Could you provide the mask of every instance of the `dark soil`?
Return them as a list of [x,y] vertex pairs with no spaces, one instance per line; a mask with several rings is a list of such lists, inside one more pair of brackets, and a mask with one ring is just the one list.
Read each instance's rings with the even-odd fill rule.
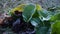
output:
[[[35,34],[34,25],[33,27],[29,21],[28,23],[24,21],[22,16],[22,12],[15,11],[14,16],[13,16],[9,17],[5,17],[5,19],[3,19],[0,25],[0,30],[2,34],[12,34],[11,32],[18,34]],[[15,15],[15,17],[19,17],[18,18],[14,18]],[[9,30],[10,33],[8,33]],[[7,30],[7,33],[6,32]]]

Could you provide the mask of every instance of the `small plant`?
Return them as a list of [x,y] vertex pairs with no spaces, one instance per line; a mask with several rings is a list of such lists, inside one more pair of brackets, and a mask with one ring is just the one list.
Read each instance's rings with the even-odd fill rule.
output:
[[[9,11],[9,15],[11,15],[12,17],[14,17],[15,20],[16,22],[13,23],[13,27],[14,27],[13,29],[18,32],[18,30],[23,30],[23,31],[26,30],[27,28],[30,28],[31,29],[32,28],[35,32],[34,32],[35,34],[59,34],[60,31],[60,29],[59,32],[55,31],[55,28],[57,28],[56,30],[60,28],[57,28],[59,25],[56,24],[58,22],[58,23],[60,23],[59,21],[60,21],[60,16],[59,15],[60,15],[60,13],[56,12],[55,11],[57,11],[57,9],[55,11],[49,11],[54,9],[49,9],[49,10],[46,10],[42,8],[39,4],[22,4],[17,7],[11,10],[11,11]],[[55,24],[57,25],[57,27],[55,27]],[[55,12],[54,14],[53,12]],[[17,28],[19,29],[17,30]],[[23,22],[21,23],[21,22]],[[55,23],[55,22],[57,22]],[[29,24],[27,25],[27,24]],[[30,27],[30,26],[32,26]],[[51,27],[51,26],[53,26]],[[60,10],[60,9],[59,10]],[[23,24],[24,23],[24,24]],[[54,24],[53,23],[54,23]],[[21,25],[22,24],[22,25]],[[29,25],[30,24],[30,25]],[[16,29],[15,29],[16,28]],[[51,31],[50,31],[51,30]]]

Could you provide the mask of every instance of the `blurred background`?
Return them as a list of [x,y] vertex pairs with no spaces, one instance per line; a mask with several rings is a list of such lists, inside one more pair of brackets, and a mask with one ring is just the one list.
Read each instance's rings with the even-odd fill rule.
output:
[[0,0],[0,13],[8,12],[8,11],[22,3],[37,3],[41,5],[44,9],[47,9],[49,7],[55,7],[60,6],[60,0]]

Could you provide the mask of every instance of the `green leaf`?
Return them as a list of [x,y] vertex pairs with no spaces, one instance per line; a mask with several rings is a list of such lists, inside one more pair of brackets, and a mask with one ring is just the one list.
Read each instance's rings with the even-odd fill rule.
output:
[[42,11],[38,11],[39,15],[39,18],[42,20],[49,20],[51,15],[51,12],[48,11],[44,9]]
[[41,28],[37,27],[36,28],[36,34],[47,34],[49,29],[46,27],[39,27]]
[[[50,31],[49,30],[51,25],[49,21],[42,21],[44,22],[40,21],[41,22],[37,24],[39,25],[35,28],[36,30],[36,34],[48,34],[49,33],[50,34]],[[38,21],[38,20],[37,19],[37,21]]]
[[53,21],[60,20],[60,13],[58,13],[54,15],[50,18],[50,21]]
[[51,27],[52,29],[51,34],[60,34],[60,20],[56,20],[58,21],[54,21],[56,22],[52,24]]
[[39,17],[39,16],[37,9],[32,17],[34,18]]
[[38,18],[32,18],[31,20],[31,24],[36,27],[40,22],[40,19]]
[[36,8],[37,7],[33,4],[29,4],[24,8],[23,13],[23,18],[25,22],[29,22],[29,21],[32,17],[34,15]]

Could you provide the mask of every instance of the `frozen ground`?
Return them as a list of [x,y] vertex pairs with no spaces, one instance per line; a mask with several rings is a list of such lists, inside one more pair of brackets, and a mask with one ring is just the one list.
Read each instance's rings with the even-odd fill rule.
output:
[[47,9],[49,7],[56,6],[54,7],[60,6],[60,0],[0,0],[0,13],[3,12],[1,13],[6,12],[7,12],[11,9],[15,7],[21,3],[29,3],[30,2],[35,3],[39,3],[43,8]]

